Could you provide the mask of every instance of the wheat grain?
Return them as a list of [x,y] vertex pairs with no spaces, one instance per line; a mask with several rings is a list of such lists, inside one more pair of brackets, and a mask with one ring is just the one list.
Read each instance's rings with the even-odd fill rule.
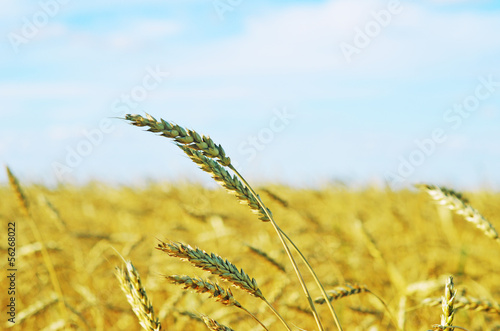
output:
[[153,306],[147,295],[147,294],[143,286],[138,272],[130,261],[127,260],[125,268],[116,268],[116,275],[120,283],[122,290],[126,294],[128,302],[129,302],[141,325],[145,330],[152,331],[161,331],[161,325],[159,321],[155,316]]

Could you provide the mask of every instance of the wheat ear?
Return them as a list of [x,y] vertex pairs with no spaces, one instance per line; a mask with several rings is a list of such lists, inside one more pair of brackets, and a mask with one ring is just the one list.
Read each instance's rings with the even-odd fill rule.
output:
[[209,330],[216,331],[234,331],[234,330],[217,322],[217,321],[207,316],[203,315],[202,316],[203,322],[205,323]]
[[271,304],[267,301],[257,284],[257,281],[246,274],[242,269],[238,269],[234,264],[213,253],[208,254],[208,253],[198,248],[193,248],[188,245],[185,245],[181,243],[166,243],[161,241],[157,248],[170,256],[179,258],[188,261],[196,267],[209,272],[231,283],[235,286],[260,299],[263,300],[288,330],[292,330],[290,328],[282,317]]
[[500,238],[494,226],[466,201],[461,195],[461,194],[449,189],[433,185],[420,184],[415,186],[427,192],[437,203],[446,207],[465,218],[468,221],[472,223],[478,228],[487,236],[495,240],[500,244]]
[[178,147],[184,151],[192,161],[199,165],[202,170],[211,174],[213,179],[223,187],[227,189],[228,192],[235,195],[241,203],[248,205],[253,212],[259,215],[259,219],[266,222],[270,221],[270,220],[263,208],[259,204],[258,200],[254,198],[249,189],[235,176],[231,176],[231,174],[218,163],[203,155],[203,153],[192,149],[178,143]]
[[152,331],[161,331],[161,325],[159,321],[155,316],[153,306],[142,284],[139,273],[130,261],[126,261],[126,266],[123,268],[116,268],[116,275],[123,291],[126,295],[127,299],[138,319],[141,325],[145,330]]
[[162,119],[159,121],[147,113],[145,118],[139,115],[131,114],[127,114],[124,118],[136,126],[143,127],[147,126],[150,128],[147,131],[158,133],[165,137],[173,139],[178,143],[183,145],[191,149],[200,151],[207,157],[216,159],[222,166],[228,166],[231,162],[230,158],[225,156],[225,152],[221,145],[216,145],[210,137],[205,136],[201,136],[196,132],[192,130],[187,130],[177,125],[168,122]]
[[[368,288],[364,285],[356,285],[346,284],[343,286],[338,286],[332,289],[327,291],[329,301],[336,300],[345,297],[365,292],[370,292]],[[323,304],[327,301],[322,297],[315,299],[315,303]]]
[[241,309],[242,305],[237,301],[236,301],[230,289],[223,289],[220,285],[207,281],[183,275],[173,275],[165,277],[172,283],[175,284],[182,285],[184,289],[191,289],[199,293],[207,293],[218,301],[227,306],[235,306]]
[[186,260],[198,268],[208,271],[213,274],[218,276],[258,298],[265,300],[263,295],[254,278],[250,278],[242,269],[238,270],[236,266],[230,262],[213,253],[209,254],[198,248],[193,249],[189,245],[185,245],[181,243],[167,243],[160,241],[157,248],[171,256]]
[[[153,117],[147,114],[146,118],[139,115],[133,115],[127,114],[124,119],[131,121],[133,125],[140,126],[149,126],[149,131],[160,133],[166,137],[174,139],[193,161],[199,164],[208,165],[203,170],[216,176],[216,171],[213,170],[212,163],[207,159],[216,159],[219,164],[232,170],[250,193],[247,197],[253,201],[257,202],[259,207],[258,211],[261,215],[261,219],[270,221],[278,236],[289,258],[310,306],[317,324],[320,330],[324,330],[315,306],[295,260],[293,257],[287,244],[285,238],[291,243],[300,255],[306,266],[313,276],[321,291],[324,297],[327,297],[325,290],[311,266],[297,247],[291,240],[278,226],[272,217],[270,210],[266,207],[258,195],[234,167],[229,159],[220,145],[216,145],[210,138],[206,137],[201,138],[199,134],[191,130],[186,130],[181,127],[167,122],[163,120],[158,121]],[[327,301],[328,306],[336,323],[337,328],[342,331],[340,323],[331,303]],[[200,151],[200,153],[189,153],[192,151]],[[226,176],[226,181],[222,180],[222,183],[228,184]]]
[[[456,296],[454,303],[454,309],[457,310],[462,309],[466,310],[481,311],[485,312],[490,313],[500,314],[500,304],[495,302],[491,302],[485,299],[481,299],[465,296]],[[427,298],[422,301],[420,305],[427,306],[433,306],[442,305],[442,298]]]
[[[441,317],[441,325],[446,326],[452,326],[455,311],[454,308],[454,303],[456,294],[456,290],[454,290],[453,276],[450,276],[446,284],[445,289],[445,294],[442,300],[442,308],[443,314]],[[453,331],[453,327],[451,330]]]
[[175,284],[182,285],[184,289],[191,289],[199,293],[207,293],[218,301],[227,306],[234,306],[239,308],[243,310],[247,313],[256,321],[266,330],[268,330],[264,324],[259,320],[249,311],[244,307],[237,301],[235,299],[230,289],[223,289],[220,285],[207,281],[200,279],[194,278],[187,276],[173,275],[171,276],[165,276],[169,281]]

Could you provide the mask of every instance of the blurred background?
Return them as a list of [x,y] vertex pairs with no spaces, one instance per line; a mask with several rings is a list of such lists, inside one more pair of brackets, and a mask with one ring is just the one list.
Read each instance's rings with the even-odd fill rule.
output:
[[[388,184],[396,188],[424,182],[471,190],[500,189],[500,3],[496,1],[262,1],[258,0],[126,1],[76,1],[60,0],[20,1],[4,0],[0,16],[0,160],[14,171],[21,181],[53,185],[59,183],[83,184],[93,180],[115,184],[138,185],[152,181],[185,180],[214,185],[208,175],[198,170],[170,141],[126,124],[122,119],[126,113],[149,114],[211,136],[215,142],[221,144],[245,177],[254,182],[275,182],[301,187],[318,187],[334,183],[356,186]],[[0,182],[8,180],[2,170]]]

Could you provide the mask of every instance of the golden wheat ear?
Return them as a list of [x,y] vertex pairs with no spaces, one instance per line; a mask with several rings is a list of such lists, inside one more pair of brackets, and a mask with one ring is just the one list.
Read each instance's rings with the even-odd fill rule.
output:
[[216,331],[235,331],[229,327],[226,326],[219,323],[215,320],[207,316],[203,315],[202,316],[203,321],[209,330]]
[[[495,314],[500,315],[500,304],[496,302],[488,301],[490,300],[476,298],[467,296],[456,296],[454,303],[454,309],[458,310],[462,309]],[[421,302],[420,306],[428,306],[430,307],[435,306],[442,305],[444,299],[440,298],[426,298]]]
[[121,288],[126,295],[127,299],[138,319],[141,326],[148,331],[161,331],[161,325],[158,319],[155,315],[152,303],[148,297],[146,291],[143,286],[140,276],[137,270],[130,261],[126,261],[125,267],[121,268],[116,267],[116,276],[120,282]]
[[446,283],[445,290],[445,294],[442,300],[442,306],[443,314],[441,317],[441,325],[446,326],[452,326],[453,321],[455,312],[454,303],[456,295],[456,291],[454,288],[453,278],[454,277],[450,276]]
[[463,217],[469,222],[471,222],[487,236],[491,238],[500,244],[500,238],[498,233],[492,223],[491,223],[469,204],[467,200],[461,194],[450,189],[433,185],[421,184],[417,184],[416,187],[423,191],[427,192],[437,203],[446,207]]

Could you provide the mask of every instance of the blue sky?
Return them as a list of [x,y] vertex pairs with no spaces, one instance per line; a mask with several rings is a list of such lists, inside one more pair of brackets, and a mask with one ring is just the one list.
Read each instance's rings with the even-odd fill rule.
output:
[[[33,2],[8,0],[0,12],[0,116],[0,157],[23,181],[47,183],[63,182],[80,183],[95,179],[115,183],[138,184],[147,181],[190,179],[205,182],[210,180],[167,140],[142,131],[119,120],[126,112],[143,114],[147,112],[210,136],[222,145],[244,174],[254,182],[272,181],[301,186],[317,186],[338,180],[354,185],[389,183],[395,187],[410,187],[412,183],[425,182],[451,186],[459,189],[500,188],[500,36],[500,4],[496,1],[248,1],[242,0],[87,2],[52,0]],[[0,181],[6,181],[5,174],[0,173]]]

